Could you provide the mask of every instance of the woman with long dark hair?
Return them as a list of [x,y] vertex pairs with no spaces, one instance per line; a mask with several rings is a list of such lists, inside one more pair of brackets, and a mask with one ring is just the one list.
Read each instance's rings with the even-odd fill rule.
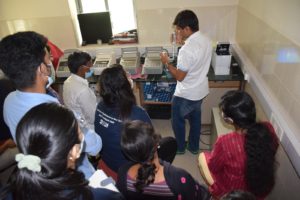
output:
[[126,73],[121,65],[116,64],[104,70],[100,76],[99,83],[100,91],[100,95],[103,99],[103,101],[107,106],[114,107],[118,104],[117,108],[119,112],[118,113],[118,118],[122,120],[127,119],[131,116],[132,109],[136,104],[136,100],[132,89]]
[[45,103],[34,107],[25,114],[18,125],[16,132],[16,137],[17,145],[20,151],[16,156],[17,165],[18,169],[15,175],[12,177],[10,185],[6,186],[1,193],[0,199],[9,199],[20,200],[24,199],[37,200],[57,200],[61,199],[65,200],[78,199],[82,200],[87,199],[122,199],[121,194],[104,189],[99,188],[95,189],[88,186],[88,182],[85,178],[83,174],[75,169],[75,164],[80,155],[83,145],[84,137],[79,128],[73,112],[64,107],[54,103]]
[[220,108],[223,118],[226,123],[232,124],[235,128],[234,132],[223,135],[218,138],[215,144],[214,149],[210,152],[201,153],[199,157],[200,172],[208,184],[211,192],[215,197],[220,197],[226,193],[236,189],[248,191],[252,193],[258,198],[263,198],[267,196],[273,188],[275,181],[275,171],[276,163],[275,156],[278,146],[278,140],[271,124],[267,122],[256,122],[256,110],[254,102],[250,95],[242,91],[229,91],[221,98]]
[[139,120],[135,120],[127,123],[125,123],[121,139],[121,147],[123,152],[131,162],[123,166],[119,169],[118,176],[117,186],[120,191],[125,197],[126,199],[135,200],[143,199],[144,200],[156,200],[160,199],[167,200],[199,200],[210,199],[210,195],[206,189],[194,180],[190,174],[184,170],[173,166],[169,163],[159,159],[157,151],[159,147],[160,136],[156,134],[152,126]]
[[[115,64],[103,70],[99,79],[99,91],[102,98],[97,107],[95,115],[95,131],[101,136],[103,144],[99,166],[107,174],[116,180],[117,178],[117,173],[120,166],[128,162],[128,159],[122,154],[120,143],[121,133],[124,121],[139,120],[151,124],[151,120],[146,111],[141,107],[137,106],[136,99],[126,73],[121,65]],[[160,157],[165,160],[172,162],[176,154],[177,145],[175,139],[170,137],[166,137],[161,141]]]

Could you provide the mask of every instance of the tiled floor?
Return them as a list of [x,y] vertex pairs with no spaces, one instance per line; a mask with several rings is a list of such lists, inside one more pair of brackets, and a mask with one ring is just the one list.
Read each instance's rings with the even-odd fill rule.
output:
[[[201,183],[203,183],[203,179],[202,179],[199,171],[197,162],[198,156],[199,155],[195,155],[191,154],[188,150],[184,155],[176,155],[175,159],[173,163],[175,166],[180,167],[184,169],[190,173],[193,177]],[[171,121],[169,120],[152,119],[152,122],[154,126],[155,130],[163,136],[174,136],[173,133],[171,126]],[[202,126],[202,130],[201,139],[204,143],[209,144],[210,139],[210,135],[206,135],[210,130],[210,126]],[[200,141],[200,149],[209,149],[209,146],[204,144]],[[186,129],[188,133],[188,124],[186,128]]]

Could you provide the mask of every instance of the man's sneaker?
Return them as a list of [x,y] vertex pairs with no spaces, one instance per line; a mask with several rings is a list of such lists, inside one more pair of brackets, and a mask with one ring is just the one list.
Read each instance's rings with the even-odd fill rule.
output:
[[195,155],[199,154],[199,150],[191,150],[187,144],[186,148],[188,151]]
[[181,155],[185,154],[185,150],[181,151],[177,150],[176,153],[176,155]]

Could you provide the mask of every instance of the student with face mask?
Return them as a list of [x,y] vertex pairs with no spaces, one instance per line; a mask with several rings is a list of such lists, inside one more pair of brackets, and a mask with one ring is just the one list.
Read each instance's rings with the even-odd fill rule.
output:
[[58,103],[58,99],[46,94],[46,86],[49,80],[49,73],[47,65],[50,61],[50,57],[46,53],[45,49],[47,40],[44,36],[37,33],[28,31],[29,32],[20,32],[3,38],[0,44],[0,66],[5,75],[12,81],[16,88],[16,91],[10,93],[5,100],[3,110],[4,121],[8,126],[15,142],[16,140],[15,135],[17,124],[26,112],[36,105],[46,102],[54,102]]
[[[46,87],[49,81],[50,74],[47,65],[51,62],[46,50],[47,39],[43,35],[30,31],[25,32],[19,32],[8,36],[3,39],[0,44],[0,66],[5,75],[12,81],[16,88],[16,91],[12,92],[6,97],[3,108],[3,114],[5,122],[9,128],[15,142],[16,140],[16,128],[21,118],[33,107],[42,103],[51,102],[60,104],[59,103],[58,99],[46,94]],[[79,160],[77,168],[84,173],[87,180],[92,175],[95,170],[88,160],[87,155],[96,156],[102,147],[102,139],[94,131],[87,129],[85,125],[81,123],[82,121],[78,114],[74,113],[79,121],[80,127],[85,136],[84,147],[82,155]]]
[[88,81],[86,79],[92,76],[93,72],[91,68],[92,66],[92,61],[91,57],[88,53],[79,51],[71,54],[68,58],[68,66],[70,70],[71,74],[69,78],[64,82],[63,91],[63,97],[65,105],[72,110],[81,116],[82,119],[87,125],[90,129],[94,130],[94,115],[96,108],[97,104],[96,95],[89,87]]
[[18,125],[16,135],[17,145],[20,151],[16,156],[17,166],[17,171],[12,177],[8,185],[6,185],[0,193],[0,199],[11,200],[27,199],[34,200],[67,200],[91,200],[95,199],[108,200],[119,200],[123,199],[121,194],[107,189],[99,188],[92,188],[88,186],[88,182],[82,173],[76,170],[76,163],[81,154],[81,150],[83,149],[84,137],[83,133],[79,130],[79,125],[72,111],[58,104],[52,103],[43,103],[33,108],[27,112]]

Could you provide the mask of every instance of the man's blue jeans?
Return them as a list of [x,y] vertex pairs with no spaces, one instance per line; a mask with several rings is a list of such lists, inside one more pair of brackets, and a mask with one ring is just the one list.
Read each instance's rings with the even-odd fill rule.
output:
[[186,118],[189,122],[190,128],[188,140],[188,145],[190,150],[193,151],[198,151],[199,149],[199,144],[201,129],[201,109],[202,99],[197,101],[194,101],[175,96],[173,96],[172,103],[172,114],[171,119],[173,131],[174,131],[178,147],[178,151],[183,152],[185,151],[185,120]]

